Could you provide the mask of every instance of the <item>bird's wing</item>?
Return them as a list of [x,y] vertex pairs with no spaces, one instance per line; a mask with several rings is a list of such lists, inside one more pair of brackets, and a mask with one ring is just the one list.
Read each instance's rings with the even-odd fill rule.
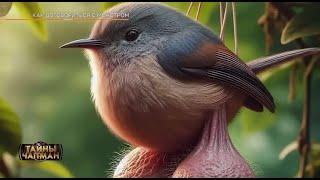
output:
[[213,81],[223,86],[235,88],[249,96],[244,105],[249,108],[256,111],[262,111],[263,109],[262,105],[269,109],[273,113],[275,108],[273,98],[267,89],[245,63],[244,63],[233,53],[220,43],[216,43],[207,37],[202,37],[198,35],[194,36],[186,34],[179,38],[172,39],[165,44],[163,49],[157,58],[159,63],[167,73],[176,78],[204,78],[210,81]]

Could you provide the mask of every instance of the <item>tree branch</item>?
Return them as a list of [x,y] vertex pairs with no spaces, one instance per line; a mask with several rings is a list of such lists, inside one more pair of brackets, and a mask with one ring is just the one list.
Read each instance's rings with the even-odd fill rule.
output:
[[309,152],[311,148],[310,137],[310,110],[311,102],[310,104],[311,94],[311,85],[312,71],[315,64],[315,60],[309,62],[304,74],[304,100],[303,113],[303,117],[300,129],[299,144],[300,161],[300,165],[298,175],[300,177],[305,177],[306,175],[305,171],[308,163],[309,156]]
[[[311,93],[311,85],[312,71],[315,64],[315,60],[311,61],[311,57],[305,57],[303,60],[307,67],[304,73],[304,97],[303,114],[298,141],[298,149],[300,154],[299,161],[299,168],[298,177],[306,177],[306,169],[308,162],[309,158],[309,154],[311,146],[310,139],[310,109],[311,103],[310,105]],[[287,22],[295,15],[293,11],[288,7],[285,4],[277,2],[270,2],[271,5],[278,9],[278,12],[285,18]],[[301,38],[300,38],[296,40],[295,41],[300,48],[306,48],[307,46]]]

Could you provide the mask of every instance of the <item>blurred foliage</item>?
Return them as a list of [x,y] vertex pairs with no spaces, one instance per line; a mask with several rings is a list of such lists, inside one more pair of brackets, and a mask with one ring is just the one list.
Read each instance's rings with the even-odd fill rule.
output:
[[288,22],[282,32],[281,38],[281,42],[282,44],[286,44],[298,38],[302,38],[308,36],[316,35],[320,34],[320,20],[319,11],[320,7],[314,6],[310,6],[312,7],[307,7],[303,9],[303,11],[299,13]]
[[72,178],[73,176],[69,170],[66,167],[59,163],[55,161],[34,162],[31,161],[20,161],[20,166],[26,168],[37,168],[48,172],[53,174],[54,175],[58,177],[67,178]]
[[105,2],[103,3],[102,4],[102,10],[106,10],[119,3],[117,2]]
[[[34,3],[15,2],[9,12],[11,4],[0,2],[0,16],[15,17],[15,10],[20,18],[28,19],[29,26],[25,26],[24,22],[17,23],[8,21],[0,24],[0,35],[4,43],[0,44],[1,59],[0,74],[0,93],[12,106],[21,119],[12,110],[4,101],[0,99],[0,161],[6,165],[13,176],[28,177],[105,177],[106,173],[118,158],[115,152],[119,152],[123,143],[113,136],[105,127],[95,110],[90,98],[90,72],[84,57],[78,50],[71,50],[65,51],[57,48],[65,42],[88,36],[93,22],[47,21],[32,18],[34,13],[39,13],[57,11],[75,11],[104,10],[113,6],[117,2],[91,3]],[[260,77],[274,96],[277,108],[277,113],[273,115],[268,112],[258,113],[243,109],[229,127],[232,139],[236,146],[244,156],[251,163],[259,177],[294,177],[298,168],[298,154],[295,148],[290,148],[280,161],[278,155],[298,134],[302,111],[302,84],[301,75],[304,68],[299,66],[295,72],[295,85],[290,87],[295,89],[296,97],[293,102],[288,102],[289,76],[289,70],[295,63],[288,63],[264,73]],[[288,21],[280,15],[277,9],[267,3],[242,3],[238,2],[237,8],[239,55],[245,62],[265,55],[265,49],[271,54],[297,48],[295,41],[302,38],[306,42],[312,41],[314,45],[319,46],[319,22],[317,12],[320,8],[312,3],[279,3],[293,11],[292,16]],[[65,158],[60,162],[22,162],[16,158],[17,147],[21,142],[21,127],[23,132],[22,143],[32,143],[39,140],[63,144]],[[199,21],[213,30],[217,35],[220,30],[219,13],[219,2],[204,2],[199,17]],[[320,156],[319,144],[312,145],[312,153],[308,167],[309,176],[319,176]],[[227,20],[225,42],[229,48],[233,50],[233,40],[232,17],[229,13]],[[320,118],[320,113],[318,109],[320,94],[312,93],[312,120]],[[164,2],[168,5],[186,14],[190,3],[184,2]],[[316,68],[312,83],[312,92],[320,92],[319,79],[319,70]],[[311,134],[314,140],[320,137],[318,133],[320,122],[312,121]],[[38,39],[48,41],[42,42],[28,35],[30,26]],[[194,7],[189,16],[194,19],[198,3],[194,3]],[[0,177],[5,176],[2,170],[0,165]]]
[[4,16],[8,13],[11,8],[12,4],[12,2],[0,2],[0,17],[3,16]]
[[31,168],[40,170],[48,173],[57,177],[65,178],[69,178],[73,177],[73,176],[69,170],[63,165],[59,162],[55,161],[45,161],[41,162],[37,161],[23,161],[19,160],[16,156],[14,156],[9,153],[5,152],[6,153],[3,153],[1,158],[2,160],[2,166],[4,166],[0,168],[0,171],[8,177],[20,177],[20,175],[21,169],[28,170]]
[[[209,14],[218,9],[219,7],[219,3],[217,2],[202,2],[201,11],[199,15],[199,21],[206,25],[209,25],[211,16],[206,15]],[[164,4],[166,4],[181,11],[186,13],[189,6],[189,3],[179,3],[167,2]],[[195,2],[189,14],[189,17],[195,19],[196,14],[198,5],[199,4]]]
[[22,134],[18,116],[15,113],[10,107],[4,100],[0,98],[0,156],[5,152],[9,152],[12,154],[16,154],[20,144],[21,144],[22,139],[21,134]]
[[306,169],[309,177],[319,177],[320,175],[320,143],[318,142],[313,142],[311,147],[311,161],[308,165]]
[[[259,20],[259,24],[263,25],[266,39],[266,46],[269,48],[272,43],[275,32],[273,28],[278,23],[277,31],[281,33],[281,44],[287,44],[293,42],[300,48],[311,47],[315,45],[318,46],[320,34],[319,24],[315,13],[320,10],[320,6],[315,3],[298,3],[294,4],[286,3],[270,2],[266,4],[265,13]],[[296,96],[298,87],[297,84],[299,75],[303,77],[304,100],[303,103],[303,117],[302,114],[300,130],[296,137],[297,141],[295,141],[286,146],[281,152],[279,156],[282,159],[292,152],[298,150],[300,156],[299,159],[299,169],[296,177],[306,177],[306,173],[311,177],[318,177],[319,172],[310,170],[310,169],[315,170],[314,162],[320,160],[316,157],[310,157],[310,146],[311,148],[311,154],[314,153],[314,149],[310,139],[311,130],[310,126],[311,122],[311,111],[313,96],[311,93],[312,77],[312,73],[317,67],[313,65],[319,59],[319,55],[314,57],[306,57],[293,63],[289,79],[288,101],[292,103]],[[313,36],[314,41],[312,43],[305,38]],[[299,72],[298,69],[303,69],[303,72]]]
[[35,18],[35,15],[44,15],[42,9],[37,2],[17,2],[13,3],[14,8],[17,8],[21,18],[25,18],[28,19],[29,23],[30,24],[33,31],[40,39],[46,41],[48,37],[47,38],[48,35],[46,23],[44,20]]
[[[268,127],[270,127],[274,122],[276,120],[275,115],[269,112],[262,112],[264,113],[259,112],[255,112],[248,109],[243,109],[241,113],[239,114],[239,118],[242,122],[243,126],[243,131],[248,134],[264,130]],[[259,119],[259,121],[256,120]]]

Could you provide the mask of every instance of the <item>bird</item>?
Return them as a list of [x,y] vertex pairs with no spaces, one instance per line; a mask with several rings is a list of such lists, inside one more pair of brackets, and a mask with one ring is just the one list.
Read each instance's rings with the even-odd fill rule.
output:
[[[130,2],[117,5],[107,10],[104,14],[111,13],[125,13],[129,15],[128,19],[119,21],[110,19],[100,19],[96,21],[91,31],[89,38],[77,40],[64,44],[60,48],[84,48],[89,61],[91,72],[91,93],[97,110],[106,126],[117,136],[137,148],[125,158],[118,173],[128,177],[146,175],[140,172],[146,172],[150,174],[150,169],[158,169],[160,165],[151,164],[152,167],[144,171],[138,168],[132,173],[132,164],[136,164],[140,156],[157,159],[184,150],[189,151],[184,158],[190,153],[189,148],[202,149],[198,142],[215,143],[206,141],[204,137],[215,135],[223,137],[219,146],[230,147],[230,151],[235,160],[239,160],[240,166],[245,168],[228,174],[233,177],[253,176],[253,172],[235,149],[228,137],[226,124],[232,120],[242,106],[261,113],[266,108],[271,112],[275,112],[275,103],[272,95],[256,75],[256,73],[294,57],[318,53],[319,49],[311,48],[264,58],[246,64],[235,54],[207,27],[168,6],[158,3],[136,3]],[[216,170],[205,170],[189,174],[183,170],[173,173],[178,177],[195,177],[199,176],[226,177],[228,172],[222,169]],[[192,164],[197,163],[197,158],[183,164]],[[219,157],[229,157],[229,151]],[[196,157],[204,158],[203,154]],[[237,162],[231,159],[229,163]],[[141,167],[150,167],[143,164]],[[219,128],[223,129],[220,134]],[[154,162],[150,160],[146,163]]]

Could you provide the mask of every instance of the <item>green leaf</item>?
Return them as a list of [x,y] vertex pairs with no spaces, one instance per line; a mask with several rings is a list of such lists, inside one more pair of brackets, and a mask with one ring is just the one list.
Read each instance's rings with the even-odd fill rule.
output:
[[298,149],[298,143],[297,141],[293,141],[293,142],[289,144],[283,148],[279,155],[279,159],[282,160],[286,158],[289,154]]
[[264,112],[256,112],[246,109],[242,109],[239,115],[240,120],[242,124],[244,132],[248,134],[253,133],[264,130],[272,125],[275,121],[275,116],[271,113],[265,110]]
[[319,5],[315,5],[312,7],[307,7],[300,13],[294,16],[286,25],[282,32],[281,38],[281,42],[282,44],[286,44],[298,38],[302,38],[308,36],[320,34],[320,17],[319,15],[320,7]]
[[45,22],[44,20],[35,18],[35,15],[40,14],[42,14],[42,10],[38,3],[36,2],[14,2],[14,7],[17,8],[18,11],[21,17],[22,18],[31,19],[29,20],[28,20],[35,35],[39,38],[44,41],[46,41],[48,37],[47,27]]
[[56,161],[45,161],[41,162],[31,161],[23,161],[19,160],[21,167],[29,167],[41,169],[41,170],[46,171],[56,176],[66,178],[72,178],[73,176],[69,170],[62,164]]
[[5,101],[0,98],[0,154],[1,156],[3,152],[7,151],[13,155],[17,154],[19,146],[20,145],[22,140],[21,129],[19,119],[18,117]]
[[2,17],[6,15],[7,15],[11,8],[12,4],[12,2],[0,2],[0,17]]
[[18,177],[19,173],[18,163],[15,157],[9,153],[8,152],[4,152],[0,158],[2,158],[3,161],[5,166],[7,169],[10,176],[11,177]]
[[102,5],[102,10],[106,10],[112,7],[112,6],[116,6],[115,5],[119,3],[117,2],[103,2]]

